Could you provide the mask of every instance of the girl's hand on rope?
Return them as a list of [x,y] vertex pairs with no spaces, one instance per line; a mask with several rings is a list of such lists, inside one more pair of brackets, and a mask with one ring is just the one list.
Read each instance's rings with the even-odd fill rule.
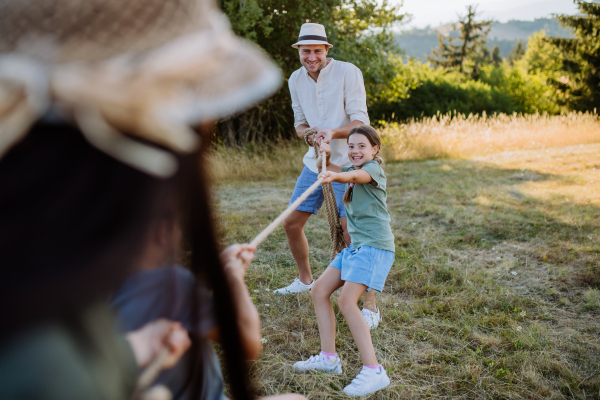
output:
[[339,174],[335,172],[331,171],[326,171],[319,174],[318,177],[323,179],[323,183],[330,183],[336,181],[336,178],[337,180]]
[[[325,152],[328,161],[330,159],[331,153],[331,148],[329,144],[321,140],[320,147],[321,152]],[[329,162],[326,163],[329,164]]]
[[164,319],[159,319],[143,325],[140,329],[127,333],[126,338],[131,346],[138,367],[143,368],[149,365],[159,354],[163,348],[169,349],[169,354],[162,365],[162,369],[168,369],[174,366],[185,352],[192,345],[187,330],[183,328],[180,323]]
[[249,265],[254,258],[254,253],[256,248],[247,244],[235,244],[225,249],[220,255],[220,259],[224,269],[226,276],[230,277],[234,276],[243,280],[247,269]]

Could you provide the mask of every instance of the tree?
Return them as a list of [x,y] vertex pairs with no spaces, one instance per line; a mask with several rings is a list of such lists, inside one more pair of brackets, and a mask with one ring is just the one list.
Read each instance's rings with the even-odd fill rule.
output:
[[[335,45],[327,56],[355,64],[363,73],[369,103],[389,95],[388,85],[398,75],[400,50],[394,40],[392,27],[404,20],[405,14],[400,12],[400,5],[392,5],[386,0],[219,0],[220,7],[230,19],[234,32],[258,44],[278,63],[286,80],[300,65],[298,54],[291,46],[296,40],[302,24],[308,22],[320,23],[325,26],[329,42]],[[229,144],[245,145],[279,137],[289,137],[293,127],[293,116],[289,91],[285,82],[283,88],[272,98],[252,109],[218,124],[218,138]]]
[[464,64],[467,59],[476,55],[482,46],[486,43],[485,39],[489,33],[492,24],[491,20],[476,22],[476,6],[470,4],[467,8],[467,15],[459,18],[459,22],[452,25],[453,32],[459,32],[458,36],[449,35],[447,38],[438,33],[439,48],[433,50],[431,56],[428,56],[428,60],[435,66],[446,68],[458,68],[461,73],[464,72]]
[[522,59],[517,62],[516,65],[525,69],[530,76],[534,76],[542,78],[545,82],[548,88],[547,98],[553,99],[562,110],[569,101],[569,87],[565,84],[568,80],[563,69],[563,63],[564,57],[558,48],[548,42],[545,30],[541,30],[528,38],[528,43],[526,52]]
[[492,50],[492,61],[494,65],[498,66],[502,63],[503,59],[501,55],[500,49],[498,45],[495,45]]
[[480,49],[476,56],[472,57],[471,79],[478,80],[481,74],[480,66],[490,64],[491,60],[491,54],[488,46],[484,44]]
[[522,40],[523,39],[519,39],[516,44],[512,51],[507,58],[507,59],[512,66],[516,61],[517,61],[521,59],[525,54],[526,50],[526,48]]
[[580,11],[580,15],[559,15],[558,20],[563,26],[571,28],[576,37],[571,39],[551,37],[546,40],[560,50],[563,56],[563,69],[568,76],[561,80],[559,89],[567,92],[570,96],[570,106],[577,110],[592,110],[600,105],[600,2],[588,2],[581,0],[573,0]]

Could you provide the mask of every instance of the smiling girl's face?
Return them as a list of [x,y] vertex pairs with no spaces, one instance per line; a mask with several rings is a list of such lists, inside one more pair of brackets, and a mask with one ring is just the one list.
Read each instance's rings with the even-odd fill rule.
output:
[[372,161],[379,150],[379,146],[377,145],[373,146],[365,135],[358,133],[353,133],[348,139],[348,156],[353,165],[358,168],[370,161]]

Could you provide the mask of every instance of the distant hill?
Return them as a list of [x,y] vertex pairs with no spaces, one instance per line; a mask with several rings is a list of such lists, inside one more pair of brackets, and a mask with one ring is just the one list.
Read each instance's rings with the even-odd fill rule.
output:
[[[487,45],[491,50],[495,45],[499,46],[502,56],[505,57],[509,54],[517,43],[518,39],[522,39],[526,44],[529,36],[538,31],[545,30],[547,35],[559,37],[572,37],[570,31],[560,26],[556,19],[546,18],[542,18],[531,21],[526,21],[512,20],[505,23],[494,22],[491,31],[487,38]],[[431,49],[438,47],[438,32],[445,36],[450,35],[452,27],[449,23],[435,28],[413,29],[404,33],[396,35],[396,40],[398,44],[407,56],[419,58],[424,62],[426,59],[426,55],[431,54]]]

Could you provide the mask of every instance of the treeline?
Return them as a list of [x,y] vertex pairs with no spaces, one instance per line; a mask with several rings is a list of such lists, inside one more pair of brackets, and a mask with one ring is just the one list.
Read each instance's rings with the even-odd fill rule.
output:
[[550,38],[542,31],[530,38],[527,49],[521,44],[506,59],[502,59],[499,50],[487,48],[486,37],[491,22],[478,20],[475,8],[470,6],[466,15],[454,25],[455,34],[447,38],[440,36],[438,49],[432,53],[428,63],[402,58],[400,49],[394,41],[392,26],[406,18],[400,7],[372,0],[285,1],[281,0],[220,0],[220,5],[230,19],[235,32],[257,43],[279,64],[286,79],[283,87],[273,98],[246,112],[218,124],[216,139],[227,144],[244,146],[280,137],[289,137],[293,129],[293,117],[286,78],[300,66],[297,51],[291,47],[303,23],[316,22],[325,25],[330,42],[334,44],[328,56],[355,64],[362,70],[368,97],[369,114],[373,122],[400,121],[454,111],[462,113],[545,113],[555,114],[568,110],[590,110],[600,105],[600,3],[574,0],[582,14],[575,16],[558,16],[559,21],[574,33],[573,39]]
[[[571,37],[573,36],[569,30],[561,26],[556,18],[538,18],[532,21],[513,20],[505,22],[500,22],[494,21],[489,34],[486,39],[487,45],[490,49],[498,46],[503,57],[507,56],[512,52],[518,41],[520,39],[526,44],[534,32],[538,32],[544,30],[548,36],[563,37]],[[448,26],[445,25],[438,28],[427,27],[422,29],[414,28],[408,31],[400,33],[396,33],[395,40],[401,48],[406,56],[415,57],[423,61],[427,60],[427,55],[431,54],[431,49],[438,46],[438,40],[437,31],[444,32]]]

